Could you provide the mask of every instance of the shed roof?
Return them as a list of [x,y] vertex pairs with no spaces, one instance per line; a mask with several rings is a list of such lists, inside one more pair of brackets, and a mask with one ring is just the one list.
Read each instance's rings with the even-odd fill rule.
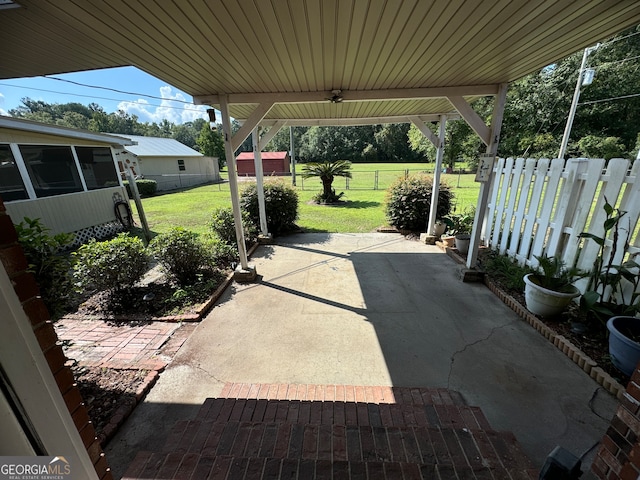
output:
[[[279,160],[287,158],[289,153],[285,151],[281,152],[270,152],[264,151],[266,152],[261,152],[261,158],[264,160]],[[254,152],[241,152],[236,158],[236,160],[254,160]]]
[[[129,65],[133,65],[194,96],[197,102],[217,106],[227,94],[231,117],[249,119],[258,104],[275,101],[268,111],[255,114],[264,123],[285,119],[291,124],[358,123],[389,121],[403,115],[431,115],[454,111],[453,97],[469,100],[485,95],[495,95],[500,84],[508,83],[624,29],[640,23],[640,3],[636,0],[403,0],[263,0],[250,2],[231,0],[142,1],[109,0],[17,0],[21,8],[0,9],[1,78],[24,77]],[[330,102],[337,90],[341,103]]]
[[189,147],[174,139],[157,137],[136,136],[128,135],[126,136],[137,143],[137,145],[127,146],[126,150],[139,157],[151,156],[176,157],[203,157],[201,153]]

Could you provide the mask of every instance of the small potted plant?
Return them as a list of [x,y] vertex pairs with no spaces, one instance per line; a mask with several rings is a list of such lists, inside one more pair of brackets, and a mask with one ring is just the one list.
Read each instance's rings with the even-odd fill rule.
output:
[[448,232],[453,235],[456,248],[460,254],[465,254],[468,252],[470,240],[470,236],[473,226],[475,214],[475,207],[469,206],[460,213],[454,213],[449,215],[445,220],[449,227]]
[[[595,241],[599,247],[598,255],[588,276],[589,281],[581,301],[581,308],[588,318],[594,318],[606,324],[609,334],[609,351],[613,365],[629,377],[640,361],[640,319],[636,317],[640,310],[640,266],[633,257],[627,258],[631,228],[626,228],[626,238],[620,244],[618,241],[621,230],[618,225],[627,212],[621,211],[609,204],[605,197],[604,209],[606,213],[602,237],[584,232],[579,236]],[[604,256],[610,231],[613,240],[608,257]],[[613,264],[616,257],[625,260],[618,264]],[[622,244],[624,251],[619,256],[618,249]]]
[[556,316],[563,312],[572,300],[580,295],[579,289],[572,283],[581,276],[579,270],[574,267],[566,268],[562,260],[556,257],[536,256],[538,263],[538,271],[524,276],[525,288],[525,301],[526,307],[530,312],[543,317]]

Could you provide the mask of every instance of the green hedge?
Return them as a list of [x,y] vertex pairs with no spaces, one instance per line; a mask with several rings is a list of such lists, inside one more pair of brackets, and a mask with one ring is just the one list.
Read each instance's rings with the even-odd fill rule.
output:
[[[153,196],[157,191],[157,183],[155,180],[143,179],[137,179],[136,184],[139,192],[141,196]],[[130,188],[129,182],[126,179],[123,183],[127,190],[128,196],[132,199],[133,195]]]

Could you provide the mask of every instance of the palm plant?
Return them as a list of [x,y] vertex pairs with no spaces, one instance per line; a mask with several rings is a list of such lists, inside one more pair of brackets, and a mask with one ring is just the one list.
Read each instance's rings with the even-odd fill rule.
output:
[[351,167],[351,162],[344,160],[337,161],[313,162],[305,164],[303,168],[302,177],[305,178],[319,177],[323,186],[323,192],[315,199],[320,203],[331,203],[339,200],[343,193],[336,195],[335,190],[331,187],[335,177],[352,178]]

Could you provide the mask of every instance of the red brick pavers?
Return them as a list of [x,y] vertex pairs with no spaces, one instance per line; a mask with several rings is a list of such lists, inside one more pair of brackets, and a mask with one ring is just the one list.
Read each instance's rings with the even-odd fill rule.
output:
[[95,366],[122,369],[139,369],[160,371],[169,363],[175,353],[195,327],[194,325],[185,325],[169,322],[155,322],[139,325],[113,325],[100,320],[80,320],[62,319],[54,325],[68,357],[85,366]]
[[537,475],[512,434],[493,430],[479,408],[469,406],[457,392],[444,389],[321,385],[251,384],[228,383],[219,397],[207,399],[194,420],[178,422],[167,439],[163,451],[158,453],[140,452],[126,471],[124,479],[308,479],[490,479],[533,480]]

